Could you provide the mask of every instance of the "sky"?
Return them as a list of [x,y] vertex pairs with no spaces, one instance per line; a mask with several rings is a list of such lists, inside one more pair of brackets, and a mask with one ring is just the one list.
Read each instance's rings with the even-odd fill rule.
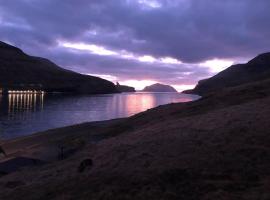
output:
[[261,53],[268,52],[270,48],[270,0],[264,0],[168,0],[23,0],[0,0],[0,40],[19,47],[29,54],[48,58],[60,66],[77,72],[101,77],[111,81],[136,87],[136,89],[141,89],[145,86],[157,82],[174,86],[179,91],[192,88],[199,80],[210,77],[233,64],[245,62]]

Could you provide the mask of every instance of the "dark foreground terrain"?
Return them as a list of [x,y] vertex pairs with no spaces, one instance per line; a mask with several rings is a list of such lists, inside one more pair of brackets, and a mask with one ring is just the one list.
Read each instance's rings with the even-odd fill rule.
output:
[[[126,119],[122,119],[98,126],[86,124],[54,130],[26,138],[3,142],[2,145],[10,156],[20,155],[36,157],[44,161],[49,145],[64,143],[78,147],[76,152],[59,161],[47,158],[48,163],[34,167],[26,167],[18,171],[0,177],[0,199],[57,199],[106,199],[110,200],[119,199],[182,199],[186,200],[211,199],[216,200],[231,199],[255,199],[266,200],[270,198],[270,80],[265,80],[222,90],[218,93],[207,95],[195,102],[167,105],[158,107]],[[95,140],[89,138],[100,138]]]

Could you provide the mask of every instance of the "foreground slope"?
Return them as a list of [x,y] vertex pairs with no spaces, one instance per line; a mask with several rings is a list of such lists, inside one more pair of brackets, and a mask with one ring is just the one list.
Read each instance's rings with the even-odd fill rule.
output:
[[210,78],[203,80],[199,81],[198,85],[192,90],[184,91],[184,93],[190,93],[195,94],[204,95],[208,93],[217,91],[226,87],[231,87],[255,81],[266,79],[270,77],[270,53],[265,53],[256,57],[247,63],[245,64],[240,64],[234,65],[228,68],[214,76]]
[[[86,144],[80,151],[65,160],[53,163],[37,168],[26,169],[0,178],[0,199],[18,199],[22,196],[26,199],[138,199],[214,199],[263,199],[269,199],[270,163],[270,80],[265,80],[222,90],[218,93],[208,95],[194,102],[161,106],[120,121],[108,128],[95,132],[109,137],[97,143],[89,143],[85,140]],[[88,168],[82,173],[77,172],[79,165],[85,158],[92,158],[93,166]],[[74,132],[76,139],[89,137],[91,129],[81,132]]]
[[90,93],[112,93],[117,91],[114,84],[106,80],[96,77],[84,75],[71,71],[61,68],[47,59],[26,55],[23,51],[17,48],[7,44],[3,42],[0,42],[0,88],[3,87],[10,89],[21,90],[26,90],[31,89],[42,90],[50,92],[54,91],[57,92]]

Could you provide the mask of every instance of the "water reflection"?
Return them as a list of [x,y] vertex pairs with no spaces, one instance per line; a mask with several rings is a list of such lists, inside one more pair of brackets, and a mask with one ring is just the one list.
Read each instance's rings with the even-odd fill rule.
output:
[[99,95],[77,96],[49,95],[42,93],[11,93],[8,95],[0,96],[0,139],[12,138],[29,134],[35,132],[84,122],[106,120],[114,118],[128,117],[132,115],[160,105],[176,102],[184,102],[193,100],[198,98],[198,96],[175,93],[127,93],[117,94]]
[[24,119],[26,114],[29,112],[34,112],[38,110],[42,110],[44,105],[44,93],[9,93],[8,95],[0,96],[0,110],[1,114],[6,114],[9,119],[19,118],[20,119]]
[[146,93],[142,95],[135,94],[129,95],[128,94],[126,102],[125,103],[126,112],[130,115],[146,110],[150,108],[151,108],[155,107],[156,103],[156,99],[154,95],[150,93]]

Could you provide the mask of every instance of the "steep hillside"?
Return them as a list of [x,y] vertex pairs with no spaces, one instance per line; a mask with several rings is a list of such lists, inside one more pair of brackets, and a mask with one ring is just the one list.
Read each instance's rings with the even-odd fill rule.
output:
[[234,65],[228,68],[214,76],[208,79],[203,80],[199,81],[198,85],[192,90],[184,91],[184,93],[191,93],[195,94],[204,95],[211,92],[217,91],[224,88],[229,87],[235,86],[251,82],[265,79],[270,78],[270,53],[266,53],[258,56],[253,59],[245,64],[240,64]]
[[63,92],[86,93],[94,94],[95,93],[112,93],[117,91],[114,84],[106,80],[96,77],[84,75],[71,71],[64,69],[60,67],[48,60],[43,58],[36,57],[30,56],[26,54],[21,50],[17,48],[2,42],[0,42],[0,88],[3,87],[11,89],[24,89],[22,90],[33,89],[44,90],[50,92],[54,91],[57,92]]

